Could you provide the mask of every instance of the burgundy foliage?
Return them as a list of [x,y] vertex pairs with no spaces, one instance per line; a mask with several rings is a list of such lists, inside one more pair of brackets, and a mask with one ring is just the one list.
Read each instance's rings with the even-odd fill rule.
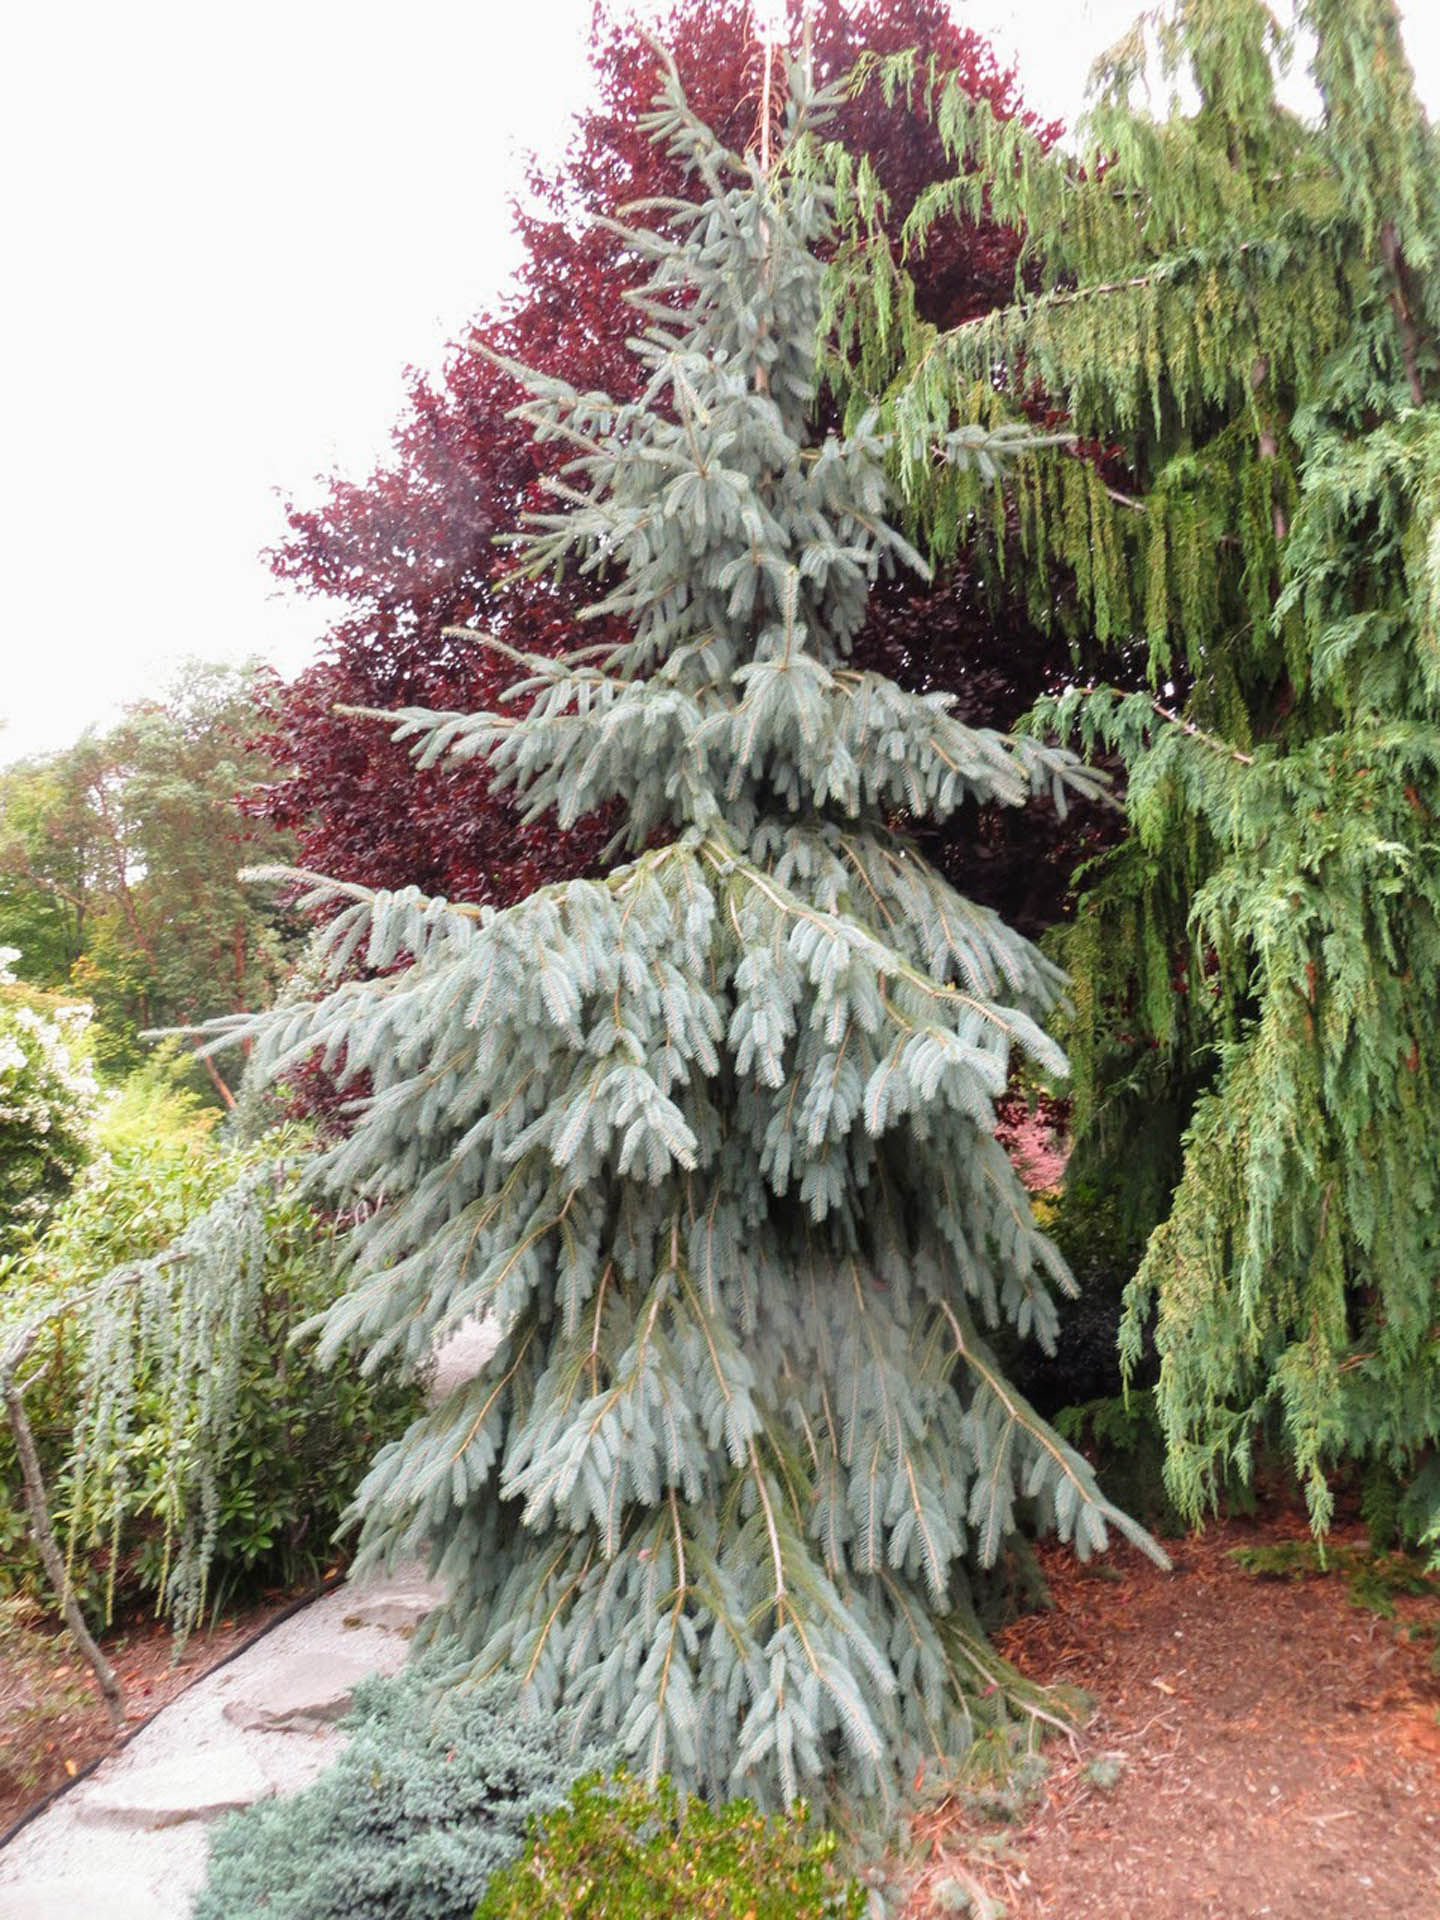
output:
[[[562,835],[550,820],[524,826],[474,767],[420,774],[377,723],[337,715],[336,706],[476,708],[492,705],[515,670],[449,627],[490,627],[516,648],[550,654],[598,637],[592,625],[577,626],[575,588],[549,583],[499,589],[496,539],[541,501],[542,462],[565,456],[532,448],[525,428],[505,416],[518,397],[512,379],[474,349],[481,346],[623,397],[634,376],[624,344],[634,319],[622,296],[636,272],[602,218],[645,196],[683,192],[676,170],[636,126],[654,94],[655,56],[634,27],[597,6],[591,49],[600,92],[557,172],[533,177],[531,204],[515,213],[526,254],[516,291],[501,311],[481,317],[435,381],[416,375],[389,462],[360,484],[334,477],[321,506],[289,511],[289,537],[271,557],[275,574],[301,592],[338,596],[350,610],[328,635],[324,657],[278,698],[267,749],[289,772],[266,791],[258,810],[299,835],[304,864],[340,878],[504,904],[551,880],[596,870],[609,832],[599,821]],[[861,658],[911,686],[953,688],[975,721],[1008,726],[1040,689],[1068,671],[1069,653],[959,566],[933,591],[894,586],[878,595]],[[812,29],[821,77],[843,73],[866,47],[883,53],[915,46],[1007,116],[1022,110],[1014,82],[979,36],[954,24],[944,0],[819,0]],[[1054,917],[1076,849],[1034,811],[1007,823],[961,820],[930,846],[958,882],[1030,931]],[[660,36],[673,50],[696,110],[739,148],[756,138],[763,69],[746,8],[732,0],[678,0]],[[943,325],[977,315],[1011,298],[1019,240],[1012,231],[987,222],[938,231],[916,265],[921,312]],[[929,124],[871,92],[847,109],[839,132],[855,153],[868,153],[889,195],[897,228],[920,191],[948,167]]]

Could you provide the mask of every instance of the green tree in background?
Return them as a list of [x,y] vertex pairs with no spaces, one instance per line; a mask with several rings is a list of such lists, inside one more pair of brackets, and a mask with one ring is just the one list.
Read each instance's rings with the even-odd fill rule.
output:
[[[560,660],[536,658],[509,713],[401,715],[423,758],[481,755],[530,810],[567,821],[614,801],[629,862],[605,879],[548,886],[505,912],[318,882],[341,909],[328,934],[334,991],[223,1031],[255,1039],[257,1067],[278,1076],[319,1048],[344,1079],[365,1074],[370,1097],[322,1169],[357,1224],[348,1293],[324,1319],[323,1349],[422,1360],[438,1337],[473,1313],[494,1324],[494,1356],[381,1454],[360,1492],[364,1559],[423,1552],[450,1583],[441,1615],[487,1668],[512,1671],[541,1705],[574,1704],[582,1727],[619,1737],[641,1767],[723,1795],[741,1782],[772,1800],[843,1786],[893,1796],[922,1755],[946,1766],[1023,1690],[980,1635],[976,1590],[1023,1524],[1052,1529],[1089,1553],[1116,1519],[1084,1462],[1013,1392],[985,1343],[992,1327],[1049,1341],[1064,1273],[993,1130],[1013,1052],[1062,1066],[1040,1025],[1059,992],[1057,971],[992,913],[959,897],[919,855],[896,821],[1096,787],[1070,754],[959,723],[946,695],[919,696],[845,663],[877,574],[919,563],[887,521],[883,441],[867,419],[842,438],[822,428],[816,377],[830,195],[807,175],[817,104],[795,68],[773,160],[768,122],[748,155],[729,152],[690,115],[673,77],[647,128],[689,166],[698,203],[664,202],[628,243],[654,270],[637,303],[639,397],[624,404],[515,367],[532,430],[573,452],[556,504],[519,543],[526,570],[577,565],[604,588],[593,611],[624,632]],[[1026,436],[940,435],[937,457],[991,464]],[[380,977],[342,978],[353,955]]]
[[158,702],[134,705],[114,729],[59,752],[0,771],[0,939],[20,949],[26,979],[82,994],[97,1008],[97,1058],[111,1072],[127,1070],[141,1058],[137,1035],[144,1027],[190,1023],[236,1007],[268,1003],[295,945],[295,926],[236,875],[250,858],[284,858],[288,842],[271,828],[242,819],[236,797],[269,771],[246,744],[256,729],[255,669],[190,663]]
[[0,769],[0,923],[5,941],[20,951],[26,977],[53,988],[68,985],[71,968],[83,953],[94,895],[95,831],[75,748]]
[[[845,285],[854,323],[878,368],[906,360],[882,407],[915,523],[941,549],[995,537],[972,477],[933,465],[925,449],[958,418],[983,427],[1022,417],[1037,390],[1070,415],[1078,444],[1017,469],[1013,497],[1032,602],[1150,660],[1151,692],[1076,689],[1041,710],[1039,723],[1123,758],[1131,838],[1093,874],[1063,955],[1074,972],[1081,1166],[1118,1187],[1154,1234],[1130,1295],[1129,1357],[1153,1315],[1171,1487],[1186,1512],[1198,1514],[1228,1467],[1247,1469],[1261,1429],[1283,1430],[1322,1527],[1338,1462],[1366,1462],[1379,1502],[1408,1487],[1400,1518],[1422,1533],[1440,1516],[1440,1333],[1436,1305],[1440,1258],[1440,858],[1440,148],[1417,103],[1392,0],[1306,0],[1322,117],[1311,125],[1278,105],[1275,79],[1288,45],[1259,0],[1186,0],[1141,24],[1101,62],[1081,160],[1043,151],[1027,130],[948,90],[935,109],[952,152],[970,167],[915,212],[912,239],[946,209],[981,205],[1027,232],[1026,264],[1042,292],[946,334],[895,325],[905,303],[865,301],[904,277],[871,242]],[[1169,80],[1189,105],[1152,113]],[[912,86],[922,77],[893,64],[879,82]],[[1142,85],[1158,54],[1161,88]]]

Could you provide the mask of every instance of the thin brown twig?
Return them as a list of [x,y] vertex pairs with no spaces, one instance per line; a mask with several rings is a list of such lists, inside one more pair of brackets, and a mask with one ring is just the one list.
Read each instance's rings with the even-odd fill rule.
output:
[[1167,708],[1157,701],[1151,700],[1151,707],[1158,716],[1179,727],[1189,735],[1218,752],[1224,753],[1239,763],[1247,766],[1254,764],[1254,756],[1244,752],[1221,738],[1209,733],[1191,721]]
[[1145,514],[1149,510],[1146,504],[1138,499],[1106,483],[1102,482],[1105,495],[1114,502],[1128,509]]
[[[1145,288],[1154,282],[1157,275],[1153,272],[1113,281],[1042,293],[1005,311],[1027,320],[1038,310],[1068,305],[1125,291]],[[931,355],[944,349],[945,344],[991,322],[994,314],[986,313],[938,333],[917,362],[917,368],[922,367]],[[1256,243],[1243,241],[1233,252],[1241,257],[1251,251]]]
[[54,1532],[34,1437],[15,1375],[53,1313],[33,1321],[13,1340],[0,1361],[0,1387],[15,1440],[32,1534],[65,1624],[75,1644],[95,1674],[113,1727],[119,1728],[125,1720],[124,1692],[114,1669],[91,1634],[80,1609]]
[[[1246,753],[1229,742],[1200,728],[1197,724],[1163,705],[1160,701],[1153,699],[1148,703],[1157,716],[1174,725],[1196,740],[1244,765],[1254,765],[1254,755]],[[1074,690],[1078,695],[1087,696],[1110,690],[1092,682]]]

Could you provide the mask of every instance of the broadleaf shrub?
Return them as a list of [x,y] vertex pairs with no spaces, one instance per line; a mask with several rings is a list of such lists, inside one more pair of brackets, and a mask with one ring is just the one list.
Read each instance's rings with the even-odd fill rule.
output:
[[697,1797],[682,1799],[667,1779],[654,1790],[623,1775],[615,1780],[591,1778],[579,1784],[570,1805],[548,1817],[522,1857],[496,1877],[475,1911],[476,1920],[656,1920],[843,1920],[863,1913],[865,1890],[836,1870],[834,1835],[809,1829],[803,1804],[785,1815],[764,1815],[748,1800],[733,1800],[715,1810]]
[[223,1118],[220,1108],[206,1103],[186,1078],[195,1071],[188,1053],[179,1039],[169,1038],[153,1049],[147,1059],[108,1093],[99,1114],[98,1135],[101,1152],[118,1153],[199,1146],[213,1133]]
[[[171,1567],[167,1499],[175,1484],[173,1449],[188,1447],[192,1436],[174,1434],[144,1369],[138,1376],[123,1445],[85,1463],[84,1489],[76,1487],[76,1418],[84,1397],[87,1338],[82,1314],[64,1308],[64,1301],[127,1263],[143,1261],[170,1245],[247,1168],[277,1151],[273,1136],[247,1152],[225,1149],[183,1126],[159,1129],[157,1146],[103,1153],[39,1237],[6,1264],[0,1291],[0,1337],[54,1305],[56,1312],[27,1366],[26,1402],[60,1533],[69,1539],[72,1576],[82,1603],[93,1616],[128,1609],[143,1600],[167,1601]],[[371,1376],[319,1364],[308,1345],[291,1343],[296,1329],[333,1299],[339,1284],[333,1235],[290,1182],[282,1182],[266,1202],[266,1251],[259,1298],[239,1359],[236,1433],[216,1471],[215,1533],[209,1556],[211,1600],[222,1603],[240,1589],[297,1584],[331,1561],[334,1535],[354,1486],[378,1447],[401,1431],[420,1406],[420,1388],[389,1367]],[[0,1592],[46,1593],[21,1506],[18,1463],[9,1425],[0,1419]]]
[[501,1682],[466,1684],[452,1657],[436,1648],[397,1676],[372,1680],[359,1687],[347,1726],[352,1737],[336,1763],[306,1791],[292,1798],[258,1804],[221,1825],[213,1838],[209,1877],[195,1909],[194,1920],[450,1920],[468,1920],[491,1878],[522,1851],[533,1823],[563,1805],[578,1779],[615,1757],[593,1746],[574,1748],[567,1718],[527,1716],[517,1708],[514,1689]]
[[84,1044],[90,1009],[18,984],[8,964],[19,957],[17,949],[0,946],[0,1254],[13,1251],[27,1235],[38,1230],[63,1198],[94,1150],[94,1121],[99,1089]]

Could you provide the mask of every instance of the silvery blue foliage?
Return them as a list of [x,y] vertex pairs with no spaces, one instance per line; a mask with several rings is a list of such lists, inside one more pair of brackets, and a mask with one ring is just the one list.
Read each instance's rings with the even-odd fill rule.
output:
[[[1027,1516],[1090,1553],[1116,1519],[1083,1462],[1009,1388],[985,1342],[1001,1322],[1049,1343],[1066,1274],[993,1132],[993,1107],[1016,1053],[1062,1068],[1041,1024],[1062,986],[1055,969],[989,912],[957,896],[906,840],[902,819],[1094,787],[1072,756],[961,724],[945,696],[918,697],[846,663],[878,573],[923,564],[888,522],[884,445],[868,423],[845,438],[817,429],[816,368],[827,194],[799,161],[824,104],[794,72],[787,137],[773,165],[727,152],[689,113],[672,74],[650,126],[691,165],[697,201],[659,206],[630,242],[654,269],[638,309],[642,396],[623,405],[514,368],[537,438],[562,437],[576,457],[518,555],[525,569],[580,566],[630,637],[555,661],[529,660],[510,713],[399,715],[423,762],[480,754],[530,811],[566,819],[617,802],[628,861],[604,879],[549,887],[506,912],[317,882],[312,898],[337,904],[325,941],[332,990],[244,1027],[272,1077],[313,1055],[369,1089],[351,1134],[327,1155],[322,1175],[359,1214],[349,1287],[322,1326],[326,1349],[422,1362],[435,1340],[477,1313],[499,1330],[495,1357],[380,1455],[357,1497],[366,1558],[422,1553],[452,1585],[446,1620],[486,1669],[508,1669],[540,1703],[573,1706],[579,1733],[618,1737],[637,1765],[721,1795],[737,1787],[784,1799],[838,1782],[887,1793],[921,1752],[954,1757],[972,1738],[972,1708],[1005,1674],[977,1631],[967,1585]],[[1012,441],[947,447],[950,459],[1016,457]]]
[[414,1662],[400,1675],[364,1680],[346,1721],[347,1743],[334,1765],[298,1795],[259,1802],[216,1828],[208,1877],[195,1906],[195,1920],[469,1920],[493,1875],[523,1850],[532,1825],[563,1806],[581,1774],[614,1761],[607,1750],[575,1745],[564,1722],[518,1711],[512,1686],[471,1686],[454,1660],[432,1654]]

